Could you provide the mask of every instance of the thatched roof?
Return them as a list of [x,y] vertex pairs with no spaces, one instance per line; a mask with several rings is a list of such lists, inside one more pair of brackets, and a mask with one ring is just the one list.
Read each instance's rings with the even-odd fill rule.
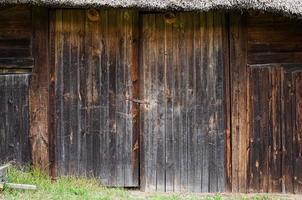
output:
[[0,0],[0,3],[13,4],[29,4],[40,5],[53,6],[76,7],[89,7],[93,6],[120,7],[130,8],[155,9],[167,10],[167,9],[196,10],[204,11],[212,9],[220,8],[229,9],[250,9],[275,11],[290,14],[302,15],[302,0]]

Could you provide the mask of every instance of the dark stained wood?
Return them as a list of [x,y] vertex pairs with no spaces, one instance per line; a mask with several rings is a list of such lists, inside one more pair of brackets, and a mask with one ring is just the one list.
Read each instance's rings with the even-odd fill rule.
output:
[[300,174],[300,153],[300,128],[301,120],[299,120],[300,99],[301,65],[255,65],[249,69],[249,84],[250,120],[251,118],[250,129],[249,156],[248,175],[248,190],[251,192],[274,192],[301,193]]
[[32,58],[17,58],[13,57],[15,58],[0,58],[0,68],[3,69],[30,69],[34,67],[34,59]]
[[142,14],[141,49],[142,53],[140,62],[142,82],[141,99],[149,104],[143,106],[143,153],[141,162],[144,167],[143,190],[148,191],[184,191],[207,192],[224,191],[225,182],[224,163],[225,154],[224,139],[223,97],[224,91],[224,76],[223,67],[225,63],[222,37],[225,24],[223,20],[225,15],[221,13],[211,12],[206,14],[182,13],[176,14],[176,23],[167,23],[163,14]]
[[0,75],[0,91],[1,95],[0,100],[0,104],[1,108],[0,115],[1,120],[0,121],[0,159],[2,163],[8,161],[15,161],[23,164],[31,162],[31,155],[29,139],[29,104],[28,99],[29,85],[29,81],[30,75],[26,74],[21,75]]
[[232,192],[246,192],[247,186],[247,172],[248,150],[248,141],[249,137],[247,113],[248,113],[247,98],[247,67],[246,69],[247,61],[247,43],[246,39],[247,35],[246,16],[234,13],[235,14],[230,14],[230,23],[229,27],[230,33],[230,75],[231,115],[231,129],[232,151]]
[[48,106],[49,73],[48,64],[48,9],[44,8],[34,8],[33,11],[32,21],[33,27],[33,42],[32,46],[33,50],[33,56],[35,60],[34,64],[35,64],[32,74],[30,85],[29,99],[30,119],[30,135],[31,141],[32,159],[33,165],[42,169],[48,172],[49,164],[49,144],[48,125],[49,121],[48,114],[49,109]]
[[49,173],[52,178],[54,178],[57,176],[56,167],[56,151],[55,153],[56,147],[56,94],[55,85],[56,77],[56,73],[55,69],[56,65],[56,45],[55,30],[56,14],[55,10],[50,10],[49,13],[49,126],[48,130],[49,136]]
[[33,31],[32,22],[32,9],[28,7],[20,6],[13,7],[9,7],[1,9],[0,14],[0,22],[1,20],[0,29],[0,68],[32,68],[34,63],[33,64],[32,51],[32,29]]
[[302,68],[302,64],[299,68],[294,70],[293,75],[293,92],[294,94],[292,110],[294,116],[293,127],[294,125],[293,131],[294,129],[293,136],[293,148],[294,178],[294,193],[298,193],[301,194],[302,192],[302,169],[301,171],[302,163]]
[[224,61],[224,110],[225,116],[224,114],[225,120],[224,118],[225,134],[225,191],[227,192],[231,192],[232,190],[232,145],[231,124],[231,105],[230,84],[230,35],[229,30],[230,20],[230,16],[226,15],[225,19],[221,19],[223,20],[222,22],[226,28],[222,31],[223,45],[222,43],[223,47],[224,53],[223,51]]
[[247,19],[248,29],[248,35],[247,39],[248,43],[248,64],[257,64],[280,63],[301,63],[302,61],[301,57],[302,53],[302,27],[302,20],[288,18],[266,13],[267,14],[251,13]]
[[98,177],[103,185],[133,187],[137,187],[139,182],[138,153],[139,148],[136,127],[136,107],[131,99],[137,97],[136,83],[137,79],[137,47],[137,26],[137,13],[130,10],[96,10],[99,15],[99,20],[89,20],[87,10],[77,10],[67,9],[55,11],[55,33],[52,39],[55,43],[55,67],[56,121],[56,151],[55,160],[57,167],[58,175],[71,174],[91,176]]
[[270,81],[270,87],[269,118],[269,122],[268,127],[271,134],[268,139],[269,147],[269,153],[268,160],[269,166],[268,173],[269,177],[268,184],[268,192],[282,192],[282,131],[282,119],[280,113],[281,113],[282,105],[281,97],[282,93],[282,71],[279,67],[275,67],[275,69],[271,70],[269,79]]
[[292,75],[290,71],[285,71],[282,75],[282,80],[283,84],[282,89],[283,89],[282,94],[282,113],[281,111],[282,119],[282,155],[282,192],[291,193],[294,191],[293,180],[294,173],[293,168],[293,132],[292,109],[292,102],[291,98],[292,88]]
[[277,67],[271,68],[252,68],[250,71],[250,104],[251,108],[250,117],[251,121],[250,138],[249,168],[248,177],[249,191],[254,192],[281,192],[281,134],[281,123],[280,119],[281,103],[281,69]]

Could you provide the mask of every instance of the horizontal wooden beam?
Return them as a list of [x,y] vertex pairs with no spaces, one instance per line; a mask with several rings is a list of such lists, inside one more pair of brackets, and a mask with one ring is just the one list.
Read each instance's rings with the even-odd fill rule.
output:
[[0,68],[6,68],[4,69],[11,68],[22,68],[20,69],[29,68],[29,69],[33,68],[34,64],[34,59],[32,58],[0,58]]

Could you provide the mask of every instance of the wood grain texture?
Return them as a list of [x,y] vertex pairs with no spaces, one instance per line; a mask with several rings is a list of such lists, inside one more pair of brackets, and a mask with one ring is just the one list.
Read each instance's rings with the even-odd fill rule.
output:
[[48,172],[49,164],[49,150],[48,119],[49,121],[48,114],[49,109],[48,106],[49,105],[48,98],[49,94],[48,92],[49,82],[48,75],[49,77],[48,60],[48,9],[44,8],[34,8],[33,10],[32,23],[34,28],[33,35],[33,56],[35,60],[31,78],[30,83],[29,101],[30,117],[30,129],[31,141],[32,159],[33,165],[42,169]]
[[224,86],[223,82],[224,73],[223,68],[224,64],[223,35],[225,20],[223,13],[210,12],[206,14],[180,13],[176,14],[176,22],[171,24],[166,22],[164,14],[142,14],[141,53],[141,67],[140,75],[143,79],[142,83],[141,98],[148,103],[142,106],[143,114],[143,151],[144,156],[141,162],[144,167],[143,190],[148,191],[181,191],[212,192],[223,191],[225,183],[224,166],[225,153],[224,140],[224,111],[223,106]]
[[56,112],[55,161],[57,165],[58,175],[71,174],[99,177],[104,185],[114,186],[137,187],[139,182],[138,153],[139,148],[138,133],[136,129],[136,117],[137,107],[131,99],[137,97],[137,45],[137,13],[130,10],[96,10],[99,16],[99,20],[90,21],[87,15],[87,10],[67,10],[55,10],[55,17],[54,34],[52,40],[55,44],[55,78]]
[[300,93],[300,85],[301,65],[257,65],[249,69],[249,95],[248,99],[251,112],[249,113],[250,117],[250,130],[249,153],[248,176],[248,191],[253,192],[272,192],[301,193],[300,174],[300,133],[299,129],[301,122],[299,119]]
[[231,130],[232,152],[232,192],[246,192],[247,186],[247,171],[248,149],[248,142],[249,136],[247,115],[248,111],[247,92],[247,52],[246,27],[246,16],[234,13],[230,15],[230,37],[230,75],[231,115]]
[[16,6],[12,7],[2,8],[0,12],[0,22],[1,20],[0,29],[0,68],[32,68],[34,64],[33,62],[32,49],[32,32],[33,28],[32,23],[32,10],[30,7],[20,6]]
[[9,161],[15,161],[23,164],[31,162],[31,155],[29,139],[29,104],[28,100],[29,86],[29,79],[30,75],[26,74],[20,75],[0,75],[0,103],[1,107],[0,116],[0,159],[2,163]]
[[247,32],[248,50],[248,64],[258,64],[281,63],[301,63],[302,47],[301,43],[302,39],[302,20],[291,18],[283,17],[276,14],[268,14],[270,13],[263,14],[257,12],[251,13],[247,19],[247,24],[248,28]]

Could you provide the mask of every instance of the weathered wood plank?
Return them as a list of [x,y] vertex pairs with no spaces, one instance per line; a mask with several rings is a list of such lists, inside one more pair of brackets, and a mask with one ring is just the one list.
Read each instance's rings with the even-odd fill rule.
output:
[[281,96],[282,104],[281,112],[282,120],[282,157],[282,192],[287,193],[293,193],[294,189],[293,180],[294,175],[293,162],[293,136],[292,105],[292,99],[291,94],[293,89],[292,80],[292,73],[286,70],[282,75],[282,92]]
[[231,99],[231,113],[232,125],[231,129],[232,147],[232,192],[245,192],[247,188],[247,172],[248,150],[248,137],[249,139],[247,123],[248,123],[246,108],[247,110],[247,87],[247,72],[246,68],[247,60],[246,62],[247,57],[246,24],[244,15],[234,13],[230,15],[230,77],[231,81],[230,85]]
[[294,153],[293,157],[294,165],[294,193],[301,194],[302,192],[302,168],[301,170],[302,162],[302,72],[300,68],[299,71],[293,72],[293,81],[294,97],[292,109],[295,118],[293,124],[294,122],[293,145],[293,149]]
[[270,154],[268,159],[269,165],[269,179],[268,192],[282,192],[282,186],[281,182],[282,178],[282,142],[281,137],[282,139],[281,125],[282,121],[281,114],[281,101],[282,87],[281,76],[283,72],[282,68],[271,69],[270,76],[270,86],[271,84],[270,91],[270,109],[269,113],[270,121],[269,127],[271,134],[271,138],[267,138],[270,142],[269,150]]
[[48,133],[49,123],[48,113],[49,109],[48,104],[49,89],[48,48],[48,9],[44,8],[34,8],[33,11],[32,23],[33,25],[33,56],[35,60],[35,64],[32,75],[31,79],[29,96],[30,116],[30,128],[31,140],[32,156],[33,165],[42,169],[48,172],[49,164],[49,137]]

